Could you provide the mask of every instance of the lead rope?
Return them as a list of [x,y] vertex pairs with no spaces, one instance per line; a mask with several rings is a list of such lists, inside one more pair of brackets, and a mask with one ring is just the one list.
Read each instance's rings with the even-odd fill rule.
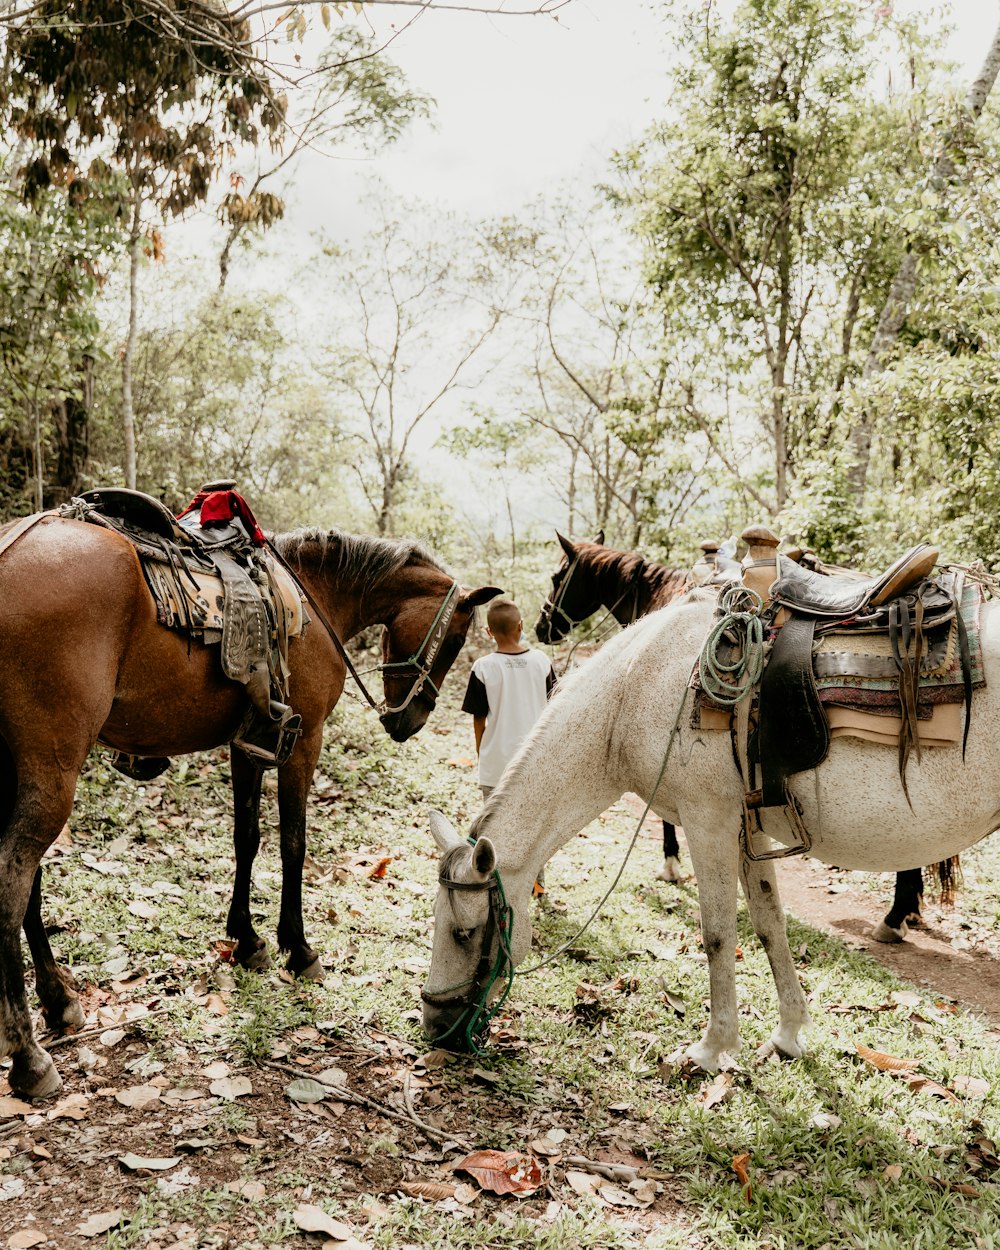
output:
[[[496,955],[484,988],[465,1024],[463,1039],[469,1051],[477,1056],[483,1053],[476,1040],[475,1034],[481,1034],[500,1009],[510,992],[515,978],[530,975],[552,963],[569,949],[590,927],[619,883],[642,829],[666,770],[679,730],[688,692],[685,688],[669,737],[657,777],[615,877],[582,926],[561,946],[531,966],[521,969],[514,969],[510,947],[514,916],[513,909],[508,905],[499,869],[494,872],[499,894],[498,912],[500,920]],[[487,1013],[486,1009],[494,984],[503,976],[507,983],[499,999]],[[453,1034],[461,1021],[461,1017],[436,1040],[438,1045]],[[456,989],[467,982],[449,988]]]

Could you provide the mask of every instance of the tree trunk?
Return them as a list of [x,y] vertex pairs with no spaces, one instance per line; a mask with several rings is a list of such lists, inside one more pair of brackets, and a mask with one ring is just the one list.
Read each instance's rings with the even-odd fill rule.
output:
[[[895,342],[905,320],[917,283],[917,256],[909,249],[905,254],[893,281],[881,313],[863,371],[864,381],[885,369],[886,355]],[[861,412],[851,432],[853,462],[849,476],[849,486],[856,501],[859,505],[864,497],[873,433],[873,413],[866,406]],[[1000,71],[1000,25],[998,25],[978,76],[971,86],[966,102],[966,110],[971,123],[978,119]],[[932,182],[945,181],[955,173],[948,149],[956,134],[953,129],[935,163],[932,173]]]
[[54,475],[45,494],[44,507],[52,507],[66,502],[80,491],[83,473],[89,452],[89,420],[93,405],[94,357],[83,357],[81,366],[82,396],[68,395],[60,403],[53,405],[53,427],[55,442],[55,464]]
[[141,212],[142,200],[141,189],[133,183],[134,198],[132,223],[129,241],[129,309],[128,330],[122,364],[122,425],[124,445],[124,463],[126,486],[130,489],[135,489],[137,464],[132,385],[132,368],[137,335],[138,305],[137,281],[141,250]]

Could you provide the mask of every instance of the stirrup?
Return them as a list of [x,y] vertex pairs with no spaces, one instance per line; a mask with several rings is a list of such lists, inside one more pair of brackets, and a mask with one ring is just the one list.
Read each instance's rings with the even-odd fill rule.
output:
[[756,790],[743,794],[743,816],[741,822],[739,838],[741,852],[746,859],[752,862],[760,862],[791,857],[808,853],[812,845],[812,839],[803,821],[796,799],[788,791],[786,782],[784,786],[785,803],[781,809],[797,841],[789,845],[781,845],[768,851],[756,853],[753,848],[753,839],[756,832],[764,833],[760,818],[762,791]]
[[275,724],[264,720],[252,705],[232,743],[262,767],[279,767],[287,762],[302,731],[302,717],[287,708],[280,723]]

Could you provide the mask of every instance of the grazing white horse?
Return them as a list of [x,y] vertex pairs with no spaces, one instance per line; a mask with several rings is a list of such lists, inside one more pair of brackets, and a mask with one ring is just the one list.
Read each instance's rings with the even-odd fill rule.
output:
[[[711,1001],[707,1031],[686,1053],[701,1069],[716,1070],[722,1055],[739,1049],[735,972],[737,879],[741,881],[753,926],[769,958],[779,1000],[779,1021],[769,1045],[785,1057],[800,1057],[808,1013],[791,955],[772,862],[747,862],[739,848],[742,789],[728,734],[691,728],[688,684],[692,667],[712,624],[715,596],[696,590],[687,599],[652,615],[620,634],[563,684],[473,824],[474,846],[464,840],[435,812],[431,829],[443,854],[431,966],[424,992],[424,1025],[429,1035],[456,1049],[485,1024],[487,999],[496,1000],[507,975],[529,951],[531,883],[554,852],[628,790],[647,798],[656,785],[671,732],[679,726],[651,807],[662,818],[684,827],[699,888],[702,936],[709,965]],[[975,694],[965,762],[959,745],[927,749],[908,763],[909,807],[899,779],[896,749],[849,738],[836,738],[823,765],[789,780],[813,840],[812,855],[829,864],[868,871],[908,869],[956,855],[1000,825],[1000,603],[990,602],[981,611],[982,650],[988,686]],[[780,815],[766,825],[777,841],[792,841]]]

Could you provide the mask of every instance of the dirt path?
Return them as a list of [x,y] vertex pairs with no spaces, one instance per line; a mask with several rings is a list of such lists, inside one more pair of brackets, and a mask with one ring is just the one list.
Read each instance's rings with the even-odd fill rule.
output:
[[[834,935],[853,948],[863,950],[905,980],[934,991],[987,1018],[1000,1039],[1000,960],[980,945],[974,949],[964,936],[961,914],[940,913],[933,905],[928,907],[924,926],[910,930],[904,943],[886,944],[872,940],[872,929],[885,914],[891,902],[891,885],[887,882],[884,897],[852,886],[844,879],[848,876],[813,859],[792,858],[777,865],[780,893],[786,909],[798,919]],[[659,820],[646,818],[651,838],[660,837]],[[690,872],[690,858],[680,830],[683,867]],[[630,795],[629,804],[639,814],[645,805]]]

